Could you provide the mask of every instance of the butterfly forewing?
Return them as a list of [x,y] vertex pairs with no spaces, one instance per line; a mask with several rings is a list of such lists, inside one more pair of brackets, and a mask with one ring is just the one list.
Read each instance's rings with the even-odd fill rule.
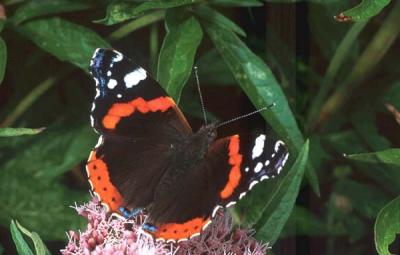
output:
[[92,108],[91,117],[91,121],[92,125],[99,133],[104,134],[140,137],[158,136],[157,139],[164,139],[171,138],[171,133],[178,139],[183,135],[191,134],[191,129],[183,115],[172,98],[168,96],[158,83],[152,78],[148,72],[115,50],[103,49],[97,49],[92,59],[90,67],[90,71],[96,82],[96,93]]
[[88,175],[93,190],[110,209],[115,210],[120,206],[128,205],[132,207],[149,205],[158,180],[168,164],[170,154],[171,144],[178,143],[192,133],[191,129],[183,115],[172,99],[165,92],[155,80],[150,77],[149,73],[115,50],[105,49],[97,49],[93,56],[90,66],[90,71],[96,83],[96,93],[91,112],[91,123],[95,130],[101,134],[98,144],[91,154],[87,166]]

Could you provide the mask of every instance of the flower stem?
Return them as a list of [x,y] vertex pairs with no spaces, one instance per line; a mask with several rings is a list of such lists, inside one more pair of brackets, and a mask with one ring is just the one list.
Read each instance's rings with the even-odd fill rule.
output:
[[156,25],[155,23],[151,25],[150,32],[150,59],[151,63],[150,64],[152,72],[155,74],[155,73],[157,69],[157,64],[159,47],[158,28],[157,23]]
[[15,122],[37,99],[47,91],[61,79],[71,71],[71,68],[67,68],[62,70],[58,73],[49,77],[45,80],[38,84],[30,93],[25,96],[8,116],[1,122],[0,127],[5,127],[10,126],[15,123]]
[[139,29],[146,26],[161,20],[164,19],[165,13],[166,12],[162,10],[160,11],[156,11],[143,16],[132,21],[122,26],[118,29],[112,32],[108,37],[109,40],[112,41],[118,40]]
[[335,113],[344,105],[351,94],[361,83],[376,66],[387,52],[394,42],[400,31],[400,1],[396,3],[379,30],[360,57],[346,80],[341,84],[330,98],[326,102],[322,107],[319,117],[316,123],[312,128],[320,127]]
[[312,103],[308,116],[308,127],[312,126],[314,125],[320,109],[329,92],[331,91],[334,86],[334,79],[343,63],[348,55],[360,33],[361,33],[368,22],[357,22],[351,27],[339,45],[327,69],[326,73],[324,77],[319,91],[315,99]]

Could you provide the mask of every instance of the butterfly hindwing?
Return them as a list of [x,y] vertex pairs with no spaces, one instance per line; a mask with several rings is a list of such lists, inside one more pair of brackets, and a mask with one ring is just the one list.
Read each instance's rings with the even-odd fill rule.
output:
[[215,141],[210,147],[203,161],[193,166],[177,188],[175,192],[168,194],[161,202],[150,209],[149,220],[162,218],[163,224],[156,224],[157,230],[154,234],[157,239],[174,241],[185,240],[198,234],[209,224],[219,208],[232,206],[259,182],[277,176],[281,171],[288,157],[288,153],[283,142],[262,134],[255,136],[242,136],[236,135]]

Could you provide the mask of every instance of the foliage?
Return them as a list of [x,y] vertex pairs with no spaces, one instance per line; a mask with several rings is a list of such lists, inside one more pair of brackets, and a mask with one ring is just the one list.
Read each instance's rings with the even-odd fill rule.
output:
[[380,255],[390,255],[391,253],[388,248],[391,243],[395,240],[396,234],[400,233],[400,221],[393,221],[393,219],[399,219],[400,215],[400,197],[398,197],[392,201],[387,205],[380,211],[376,220],[375,227],[375,242],[377,250]]
[[[15,243],[17,250],[19,254],[27,254],[45,255],[50,254],[50,253],[45,245],[37,233],[33,232],[31,232],[19,224],[19,223],[12,220],[10,226],[12,237]],[[28,237],[30,238],[33,243],[35,251],[35,253],[33,253],[31,249],[29,244],[25,241],[25,239],[22,234],[22,233]]]
[[[235,115],[232,109],[236,104],[248,109],[274,105],[260,114],[275,134],[288,144],[291,157],[281,176],[258,186],[231,212],[237,223],[256,226],[257,237],[278,247],[285,238],[295,235],[323,237],[324,254],[373,254],[374,244],[366,242],[375,234],[376,250],[381,254],[396,253],[392,244],[400,231],[398,226],[400,182],[399,159],[399,130],[400,88],[397,53],[400,17],[400,2],[387,0],[342,1],[336,0],[267,0],[165,0],[150,1],[4,0],[0,10],[0,174],[0,226],[8,229],[11,221],[11,235],[20,254],[49,254],[38,235],[46,241],[66,239],[64,230],[81,227],[81,222],[69,206],[88,199],[84,163],[95,142],[96,134],[91,130],[88,118],[91,101],[95,93],[87,69],[95,47],[115,47],[127,55],[136,56],[137,62],[149,69],[167,91],[178,101],[186,114],[192,119],[202,116],[194,86],[193,67],[197,66],[205,95],[217,94],[210,97],[224,108],[210,107],[207,113],[215,119]],[[259,17],[260,12],[268,15],[296,8],[297,20],[289,16],[279,20],[267,19],[265,35],[256,29],[266,22],[264,17]],[[297,29],[297,45],[282,34],[280,27],[288,25]],[[16,249],[0,239],[0,249]],[[257,126],[257,122],[250,118],[241,123],[251,126]],[[30,232],[11,219],[16,220],[36,232]],[[48,246],[53,252],[60,248]],[[375,232],[371,223],[376,219]]]

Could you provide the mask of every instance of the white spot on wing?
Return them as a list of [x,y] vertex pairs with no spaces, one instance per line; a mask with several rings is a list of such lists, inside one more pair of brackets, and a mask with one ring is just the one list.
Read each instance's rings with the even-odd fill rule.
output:
[[145,70],[141,68],[139,68],[128,74],[124,77],[125,86],[128,88],[130,88],[139,84],[140,81],[146,79],[147,75]]
[[265,166],[267,166],[271,163],[270,162],[268,159],[265,163]]
[[[185,238],[181,238],[183,239],[180,239],[176,242],[180,243],[179,242],[187,241],[189,239]],[[157,239],[158,240],[161,238]]]
[[[86,170],[87,176],[89,179],[90,175],[89,170],[87,164],[85,168]],[[93,187],[91,183],[90,180],[88,180],[92,190]]]
[[239,199],[242,199],[246,194],[246,192],[242,192],[239,197]]
[[261,171],[263,166],[264,165],[260,162],[258,162],[254,169],[254,173],[257,173]]
[[98,52],[101,48],[97,48],[94,53],[93,56],[94,58],[96,56]]
[[253,159],[260,156],[262,153],[264,148],[264,144],[266,136],[263,134],[259,136],[258,136],[255,141],[255,144],[252,151],[252,159]]
[[91,126],[94,127],[94,120],[93,116],[90,116],[90,118]]
[[111,71],[108,71],[107,74],[107,76],[111,76],[112,72],[111,74]]
[[200,235],[200,233],[196,233],[192,235],[191,234],[190,239],[191,239]]
[[110,79],[107,85],[108,88],[110,89],[114,89],[117,85],[118,84],[116,80],[114,79]]
[[116,55],[113,59],[114,62],[118,62],[122,60],[123,59],[123,55],[119,52],[115,50],[112,51],[115,53],[116,53]]
[[249,171],[249,167],[246,167],[245,170],[245,172],[248,172]]
[[282,166],[279,166],[277,170],[278,175],[281,171],[282,169]]
[[95,144],[95,148],[98,148],[103,142],[103,136],[100,136],[96,145]]
[[122,98],[122,95],[121,94],[117,94],[117,98]]
[[210,219],[202,228],[202,230],[204,230],[210,225],[212,221]]
[[222,207],[218,205],[215,207],[214,208],[212,213],[212,217],[215,217],[216,214],[219,209],[220,208]]
[[227,208],[236,204],[236,202],[234,201],[231,202],[226,205]]
[[256,180],[254,181],[252,181],[249,186],[249,190],[250,190],[259,182]]
[[91,111],[94,111],[95,107],[95,103],[92,103],[92,106]]
[[284,143],[280,140],[278,140],[275,144],[274,148],[275,152],[277,152],[280,146],[284,146]]
[[261,177],[260,180],[261,181],[268,179],[269,179],[268,175],[265,175]]
[[100,94],[100,90],[96,87],[96,93],[95,98],[97,98]]
[[285,157],[282,162],[282,165],[286,165],[285,164],[289,156],[289,153],[286,153]]

